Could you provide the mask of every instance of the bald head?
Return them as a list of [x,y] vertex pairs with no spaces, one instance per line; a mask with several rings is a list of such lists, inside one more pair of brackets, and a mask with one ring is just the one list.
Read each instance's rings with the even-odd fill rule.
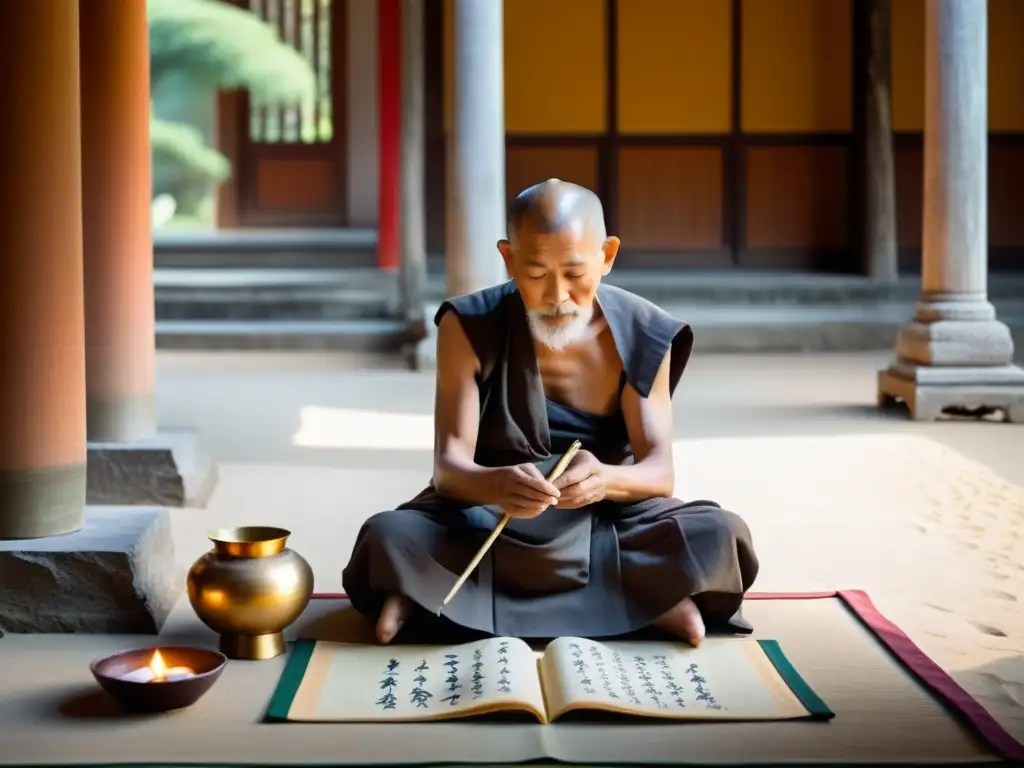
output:
[[606,239],[606,232],[602,205],[597,195],[587,188],[557,179],[550,179],[527,188],[518,194],[509,207],[507,225],[509,240],[514,244],[523,228],[527,228],[534,234],[545,235],[572,229],[579,235],[585,233],[601,244]]
[[556,179],[550,179],[526,189],[518,195],[509,207],[507,222],[508,239],[498,241],[498,248],[523,300],[534,338],[553,349],[560,349],[586,336],[594,313],[597,291],[602,279],[611,269],[619,247],[618,238],[607,235],[601,202],[595,193],[581,186]]

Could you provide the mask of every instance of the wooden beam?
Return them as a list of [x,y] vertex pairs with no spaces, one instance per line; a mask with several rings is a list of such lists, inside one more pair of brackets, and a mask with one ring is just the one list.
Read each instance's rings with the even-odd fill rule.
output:
[[891,0],[855,0],[855,45],[858,73],[854,83],[859,136],[858,171],[860,185],[859,204],[861,231],[859,241],[864,266],[873,282],[884,285],[896,284],[898,276],[895,175],[891,107]]

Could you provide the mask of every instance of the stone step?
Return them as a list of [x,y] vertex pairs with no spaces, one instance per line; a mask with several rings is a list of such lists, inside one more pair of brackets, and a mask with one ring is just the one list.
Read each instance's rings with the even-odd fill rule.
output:
[[[675,314],[686,318],[695,329],[695,347],[698,351],[724,353],[827,351],[876,351],[893,349],[898,327],[912,314],[912,307],[899,305],[848,307],[804,307],[784,306],[764,307],[706,306],[666,307]],[[389,354],[401,353],[405,338],[404,328],[398,320],[264,320],[256,321],[162,320],[157,322],[157,346],[162,349],[227,350],[332,350]],[[1002,318],[1013,329],[1018,359],[1024,358],[1024,306]]]
[[354,228],[336,229],[245,229],[192,231],[165,230],[154,233],[154,259],[158,267],[206,270],[212,265],[233,270],[257,266],[271,270],[306,268],[317,270],[345,269],[355,267],[374,267],[377,259],[377,232],[373,229]]
[[[395,275],[374,269],[319,270],[189,269],[157,269],[155,277],[156,307],[158,320],[275,321],[335,321],[353,319],[381,320],[397,316],[398,292]],[[911,306],[920,291],[918,279],[909,277],[893,288],[881,288],[860,277],[794,273],[702,272],[621,270],[610,275],[609,282],[631,290],[660,304],[819,307],[868,306],[896,302]],[[993,277],[990,294],[1001,313],[1003,303],[1024,296],[1024,275],[1000,275]],[[436,304],[444,297],[444,283],[441,275],[430,275],[426,299]]]
[[330,350],[392,354],[401,350],[405,337],[405,330],[401,321],[390,319],[347,319],[340,320],[158,320],[156,324],[156,345],[158,349],[191,350]]

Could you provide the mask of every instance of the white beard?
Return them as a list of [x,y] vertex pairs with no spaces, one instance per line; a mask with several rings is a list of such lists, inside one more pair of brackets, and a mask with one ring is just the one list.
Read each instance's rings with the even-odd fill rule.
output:
[[556,326],[545,322],[544,317],[550,316],[550,312],[539,310],[528,311],[527,315],[531,332],[534,338],[540,343],[555,351],[559,351],[586,338],[590,332],[590,323],[593,316],[593,306],[587,309],[580,309],[570,322],[564,325]]

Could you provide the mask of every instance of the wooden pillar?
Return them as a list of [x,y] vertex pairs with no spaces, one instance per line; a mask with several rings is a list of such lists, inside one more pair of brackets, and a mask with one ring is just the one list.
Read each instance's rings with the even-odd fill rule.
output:
[[215,217],[214,226],[218,229],[230,229],[239,227],[240,222],[239,211],[240,190],[239,185],[239,168],[241,157],[241,139],[243,127],[248,130],[248,113],[244,108],[247,102],[241,90],[220,90],[216,97],[215,124],[216,149],[230,162],[231,176],[217,185],[215,192]]
[[891,0],[856,0],[855,11],[859,17],[857,26],[860,37],[858,65],[863,69],[858,78],[860,107],[857,111],[861,120],[862,150],[861,154],[862,224],[861,242],[864,264],[872,281],[880,285],[893,285],[898,281],[895,175],[891,108]]
[[[232,229],[240,227],[240,201],[241,195],[239,170],[241,159],[241,142],[243,135],[248,135],[249,123],[248,101],[244,90],[237,88],[218,90],[215,97],[213,136],[215,149],[224,156],[230,165],[230,176],[218,184],[214,191],[215,206],[214,213],[214,227],[218,229]],[[240,9],[250,9],[249,0],[221,0]]]
[[65,534],[82,528],[86,493],[85,370],[83,318],[81,148],[80,122],[78,2],[66,0],[59,2],[14,2],[0,4],[0,115],[0,332],[0,539],[20,539]]
[[415,343],[426,337],[427,333],[424,307],[426,274],[425,167],[425,108],[424,99],[425,77],[424,0],[402,0],[401,15],[401,88],[400,221],[400,284],[403,312],[408,341]]
[[88,438],[90,442],[130,441],[150,437],[156,432],[153,251],[150,213],[151,183],[149,54],[146,3],[120,0],[90,0],[80,19],[82,110],[82,173]]
[[402,0],[377,0],[378,20],[379,122],[379,148],[378,265],[383,269],[393,270],[399,266],[400,233],[399,214],[401,136],[400,113],[402,96],[401,81],[402,35]]

